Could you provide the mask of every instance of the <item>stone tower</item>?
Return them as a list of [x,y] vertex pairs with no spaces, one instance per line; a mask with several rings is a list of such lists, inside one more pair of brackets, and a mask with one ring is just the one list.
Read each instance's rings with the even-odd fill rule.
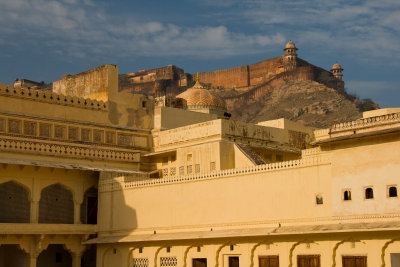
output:
[[338,80],[342,80],[343,75],[342,70],[343,72],[343,69],[339,63],[335,63],[332,67],[331,71],[335,78],[340,79]]
[[291,41],[289,41],[283,50],[285,51],[284,58],[284,67],[285,71],[291,70],[297,67],[297,54],[296,52],[298,49],[295,44]]

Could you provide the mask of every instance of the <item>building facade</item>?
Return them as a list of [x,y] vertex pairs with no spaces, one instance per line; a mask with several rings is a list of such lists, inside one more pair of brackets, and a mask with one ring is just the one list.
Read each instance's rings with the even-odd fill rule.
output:
[[0,84],[0,266],[34,267],[51,266],[107,266],[156,267],[173,266],[214,267],[337,266],[400,266],[400,200],[398,195],[400,166],[400,109],[384,109],[367,112],[358,120],[333,125],[327,129],[313,129],[285,119],[262,122],[256,125],[231,120],[223,113],[225,104],[209,92],[189,93],[199,89],[199,83],[180,99],[158,98],[118,91],[118,68],[112,65],[106,65],[80,74],[67,76],[54,83],[52,92]]

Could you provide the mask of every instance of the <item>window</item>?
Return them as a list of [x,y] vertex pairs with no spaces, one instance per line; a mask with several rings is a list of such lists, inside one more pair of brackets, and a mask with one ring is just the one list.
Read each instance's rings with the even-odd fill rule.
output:
[[297,258],[297,266],[300,267],[320,267],[320,255],[298,255]]
[[397,187],[395,186],[390,186],[388,189],[388,196],[391,197],[396,197],[398,196],[397,191]]
[[187,174],[191,174],[192,172],[192,165],[188,165],[187,168]]
[[176,160],[176,155],[172,155],[171,158],[171,162],[177,161]]
[[319,205],[323,204],[323,199],[321,194],[318,194],[316,197],[316,204]]
[[259,267],[279,267],[279,256],[277,255],[271,255],[267,256],[259,256]]
[[373,193],[373,189],[370,187],[369,187],[365,189],[365,199],[372,199],[374,198]]
[[192,154],[187,154],[187,161],[191,161],[192,159]]
[[351,191],[349,190],[345,190],[343,194],[343,199],[344,201],[348,201],[351,200]]
[[198,173],[200,172],[200,164],[196,164],[195,167],[195,172]]
[[179,175],[182,175],[180,176],[184,175],[184,166],[180,166],[182,167],[179,167]]
[[276,161],[278,162],[282,162],[283,160],[283,155],[276,155]]
[[211,171],[215,171],[216,169],[216,162],[210,162],[210,169]]
[[170,176],[175,176],[176,174],[176,169],[177,168],[173,167],[171,168],[170,169]]
[[366,267],[367,265],[367,257],[365,256],[342,256],[342,266],[345,267],[357,266],[358,267]]

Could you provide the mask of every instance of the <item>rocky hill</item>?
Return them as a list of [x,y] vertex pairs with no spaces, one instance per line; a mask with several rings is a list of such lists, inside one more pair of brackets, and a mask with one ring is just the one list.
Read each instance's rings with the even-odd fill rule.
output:
[[[254,99],[253,101],[243,101],[243,104],[236,102],[234,107],[228,107],[233,119],[248,122],[256,123],[262,121],[280,118],[285,118],[300,122],[306,125],[319,128],[327,127],[338,122],[353,120],[361,117],[364,106],[362,102],[353,96],[349,95],[345,92],[341,92],[314,81],[309,81],[289,81],[268,91],[263,97]],[[226,98],[232,95],[232,92],[215,90],[215,92]],[[372,101],[367,109],[379,108]]]

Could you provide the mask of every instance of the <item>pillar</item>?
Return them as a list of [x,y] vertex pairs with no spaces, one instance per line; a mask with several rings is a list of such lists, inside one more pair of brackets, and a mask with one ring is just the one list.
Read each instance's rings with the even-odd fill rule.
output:
[[72,253],[72,267],[81,267],[81,261],[82,253]]
[[27,267],[36,267],[37,261],[37,255],[29,254],[28,253]]
[[39,205],[39,201],[35,200],[31,200],[31,204],[30,221],[32,223],[38,223],[38,219]]
[[81,203],[80,203],[77,201],[75,201],[74,214],[74,224],[81,224],[80,215],[80,213]]

